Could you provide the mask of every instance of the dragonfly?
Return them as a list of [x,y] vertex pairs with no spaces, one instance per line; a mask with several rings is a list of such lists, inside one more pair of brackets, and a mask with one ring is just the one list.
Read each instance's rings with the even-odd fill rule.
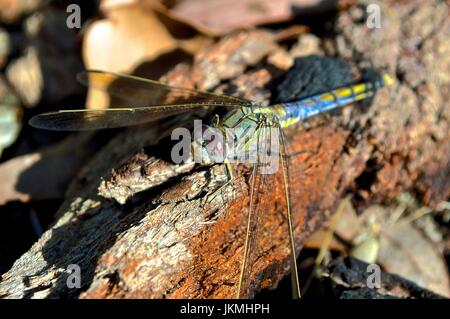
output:
[[[33,127],[42,129],[64,131],[80,131],[124,127],[153,122],[172,116],[188,112],[226,108],[227,112],[223,117],[216,115],[209,127],[225,136],[232,129],[231,139],[235,147],[229,147],[226,141],[212,143],[211,139],[205,139],[203,135],[192,142],[192,150],[199,152],[204,163],[224,162],[227,166],[230,178],[234,178],[232,164],[251,160],[250,198],[242,260],[236,294],[237,299],[248,296],[251,285],[251,273],[254,255],[253,250],[264,198],[261,194],[261,190],[267,182],[267,176],[275,173],[267,169],[268,163],[276,163],[281,164],[289,241],[292,291],[293,298],[301,298],[300,288],[296,257],[290,178],[290,172],[286,138],[283,132],[285,128],[297,125],[314,116],[360,101],[373,97],[379,89],[393,83],[393,78],[386,74],[372,81],[362,82],[342,87],[299,100],[267,106],[261,103],[232,96],[175,87],[156,81],[135,76],[96,70],[88,70],[79,75],[79,80],[90,87],[104,90],[126,106],[102,109],[81,109],[63,110],[40,114],[32,118],[29,123]],[[231,150],[219,160],[213,155],[219,148]],[[274,152],[272,145],[278,146]]]

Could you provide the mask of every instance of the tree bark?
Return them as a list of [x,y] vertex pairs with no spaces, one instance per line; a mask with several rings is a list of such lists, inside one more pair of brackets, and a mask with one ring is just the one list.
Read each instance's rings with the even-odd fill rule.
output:
[[[167,135],[175,123],[167,121],[158,126],[133,128],[120,133],[87,164],[72,184],[58,213],[56,222],[29,251],[24,254],[2,278],[0,285],[0,297],[37,298],[51,297],[88,298],[231,298],[235,296],[243,251],[249,196],[249,169],[239,165],[236,177],[228,183],[224,165],[198,167],[190,163],[176,165],[162,159],[160,138]],[[426,205],[434,205],[450,195],[449,137],[450,110],[448,106],[450,86],[450,22],[447,3],[440,1],[427,1],[431,5],[424,6],[407,2],[388,7],[381,3],[381,29],[369,29],[365,22],[365,6],[363,2],[339,14],[336,21],[336,38],[322,42],[312,53],[331,54],[348,61],[358,69],[371,65],[377,69],[383,68],[398,79],[393,86],[379,91],[369,107],[348,107],[338,116],[289,130],[293,150],[300,153],[290,158],[297,250],[301,248],[308,236],[330,217],[340,199],[350,192],[360,203],[389,201],[402,191],[408,189],[416,192]],[[226,91],[234,87],[243,97],[268,99],[269,90],[262,88],[281,73],[279,67],[305,52],[311,53],[308,48],[286,51],[273,34],[258,30],[230,35],[196,56],[193,67],[179,66],[165,77],[170,83],[191,83],[203,88],[211,88],[226,79],[228,84],[218,88]],[[272,186],[264,192],[266,205],[263,210],[263,230],[259,232],[257,257],[253,269],[253,284],[250,295],[262,289],[274,288],[289,271],[289,251],[282,180],[277,176]],[[73,290],[67,286],[69,264],[79,265],[81,273],[81,287]]]

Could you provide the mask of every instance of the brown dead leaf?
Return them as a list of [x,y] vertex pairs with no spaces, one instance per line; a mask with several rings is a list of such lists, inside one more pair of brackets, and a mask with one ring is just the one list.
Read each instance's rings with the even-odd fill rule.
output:
[[216,35],[225,34],[237,29],[250,28],[257,25],[284,21],[292,17],[289,0],[280,0],[276,1],[270,0],[262,0],[258,1],[252,0],[185,0],[174,6],[170,11],[172,15],[188,21],[197,28]]
[[441,295],[450,297],[450,287],[449,276],[442,252],[437,242],[433,241],[412,222],[403,217],[394,222],[388,222],[399,212],[398,208],[388,208],[377,205],[371,205],[360,216],[356,216],[355,211],[347,210],[338,221],[335,232],[341,238],[354,244],[351,254],[355,257],[361,256],[373,258],[387,272],[397,274]]
[[277,31],[276,36],[276,41],[279,42],[285,41],[289,40],[294,39],[305,33],[309,33],[310,31],[309,27],[302,25],[292,25]]
[[242,29],[250,29],[256,26],[287,21],[297,15],[314,12],[321,12],[336,7],[335,1],[329,0],[325,1],[313,0],[279,0],[275,1],[271,0],[184,0],[178,2],[168,10],[167,14],[172,17],[188,23],[198,30],[207,34],[218,36]]
[[132,71],[141,63],[148,60],[152,60],[163,53],[176,49],[176,42],[165,27],[158,19],[154,11],[142,7],[138,5],[126,5],[118,6],[107,7],[106,18],[95,22],[86,30],[83,47],[83,57],[87,69],[97,69],[121,72]]
[[[322,12],[336,7],[336,1],[330,0],[323,1],[317,0],[279,0],[275,1],[269,0],[181,0],[177,1],[151,0],[103,0],[101,4],[101,9],[103,10],[125,5],[134,4],[142,6],[151,6],[154,10],[163,15],[167,18],[189,26],[206,35],[213,36],[222,36],[237,30],[247,29],[251,29],[256,26],[287,21],[297,15]],[[290,29],[288,32],[295,31]]]
[[352,204],[350,200],[346,198],[346,205],[344,210],[342,211],[341,216],[336,222],[335,233],[341,238],[346,241],[351,242],[352,238],[356,236],[361,227],[361,223]]
[[91,133],[74,135],[55,145],[53,145],[39,152],[31,153],[13,158],[1,164],[0,165],[0,175],[2,178],[2,183],[0,183],[0,205],[10,201],[20,201],[25,202],[31,199],[49,199],[62,198],[68,184],[81,165],[85,163],[86,159],[92,154],[93,146],[90,142]]
[[0,69],[2,69],[6,64],[9,56],[12,50],[11,36],[9,34],[5,29],[0,27]]
[[[310,236],[304,246],[304,248],[314,249],[318,250],[322,248],[324,240],[325,240],[328,235],[329,230],[324,228],[321,228]],[[333,237],[328,248],[330,250],[334,250],[343,253],[347,252],[346,251],[346,247],[334,237]]]
[[[86,68],[136,74],[146,77],[156,79],[175,64],[171,57],[172,65],[165,65],[159,61],[179,50],[193,54],[201,48],[207,47],[208,39],[201,36],[186,38],[182,36],[178,37],[185,29],[189,29],[189,25],[202,32],[208,34],[214,33],[200,24],[192,22],[196,17],[191,15],[189,19],[173,14],[174,10],[169,10],[156,0],[103,0],[101,4],[101,10],[106,14],[106,19],[95,22],[87,29],[84,41],[83,53]],[[223,46],[210,53],[208,48],[197,55],[194,71],[195,82],[201,84],[200,89],[209,89],[217,85],[221,80],[231,78],[239,74],[249,65],[253,65],[275,48],[275,41],[291,36],[305,32],[305,27],[297,26],[286,35],[279,37],[262,32],[241,33],[239,37],[225,40]],[[110,99],[104,92],[106,88],[98,90],[88,90],[87,108],[96,108],[109,106]],[[236,15],[237,9],[229,2],[212,1],[210,6],[204,7],[206,11],[199,12],[204,15],[209,10],[211,16],[224,10],[217,10],[216,5],[228,8],[233,8],[233,15],[245,22],[249,19],[241,19],[246,14],[244,9],[242,15]],[[274,2],[258,3],[260,10],[267,5],[269,9],[273,6],[279,7],[282,3]],[[200,3],[186,1],[179,4],[183,8],[187,8],[193,5],[200,10]],[[249,10],[256,10],[257,5],[245,1],[243,5]],[[235,46],[241,46],[242,50],[234,50]],[[236,51],[232,56],[228,54],[231,50]],[[164,72],[159,72],[155,69],[164,68]],[[265,22],[269,21],[270,17],[264,16]],[[288,8],[288,0],[283,4]],[[143,32],[143,30],[152,30],[152,32]]]
[[[83,49],[83,57],[87,69],[98,69],[116,72],[129,73],[139,72],[139,75],[151,78],[158,78],[170,68],[177,59],[171,56],[170,60],[172,64],[158,61],[165,55],[169,55],[181,48],[193,52],[203,44],[202,38],[193,38],[191,42],[187,40],[179,41],[173,35],[174,25],[162,20],[156,5],[151,1],[138,2],[134,1],[110,1],[102,1],[102,8],[107,18],[94,22],[86,31]],[[103,92],[96,90],[89,90],[87,102],[87,106],[91,108],[108,105],[110,100]],[[144,72],[136,71],[144,66],[151,63]],[[177,29],[186,29],[185,24]]]
[[[107,11],[107,18],[93,23],[86,32],[83,48],[83,58],[87,69],[97,69],[117,72],[132,73],[139,65],[145,61],[152,60],[164,53],[172,51],[176,48],[176,42],[157,18],[154,12],[135,5],[113,7]],[[87,107],[94,108],[100,106],[108,105],[108,98],[103,92],[95,90],[89,90],[87,102]]]
[[48,1],[44,0],[29,0],[25,1],[13,0],[0,0],[0,21],[6,23],[12,23],[14,22],[24,15],[29,13],[44,5]]
[[66,27],[66,11],[50,7],[32,14],[24,22],[24,42],[20,45],[25,48],[22,54],[7,65],[5,73],[9,81],[26,107],[35,107],[39,102],[54,103],[59,102],[63,99],[80,93],[81,89],[75,79],[76,75],[82,68],[82,62],[78,52],[75,31]]

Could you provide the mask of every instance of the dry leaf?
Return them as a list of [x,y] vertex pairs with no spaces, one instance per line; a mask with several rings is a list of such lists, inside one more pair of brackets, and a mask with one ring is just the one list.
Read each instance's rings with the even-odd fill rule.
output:
[[397,274],[413,281],[421,286],[444,296],[450,297],[450,287],[449,276],[446,265],[441,251],[435,243],[421,233],[413,224],[401,222],[382,230],[379,255],[377,261],[385,271]]
[[210,33],[218,35],[228,33],[236,29],[249,28],[257,25],[285,21],[291,17],[290,0],[280,0],[276,1],[270,0],[262,0],[258,1],[252,0],[185,0],[173,7],[170,12],[175,16],[190,22],[193,25],[200,29],[209,31]]
[[[170,21],[162,21],[159,11],[160,7],[152,5],[152,1],[139,2],[135,1],[110,1],[102,1],[102,8],[107,18],[95,22],[87,29],[83,49],[83,57],[87,69],[98,69],[116,72],[131,73],[150,78],[156,79],[166,72],[178,62],[185,60],[188,54],[179,49],[186,49],[191,52],[203,44],[202,38],[193,38],[190,43],[189,40],[179,41],[172,34],[174,30],[186,29],[185,25],[179,27]],[[91,108],[105,107],[109,105],[109,97],[102,92],[97,90],[90,90],[88,94],[87,106]]]
[[48,1],[46,0],[0,0],[0,21],[6,23],[13,23],[22,16],[31,12],[44,5]]
[[341,238],[346,241],[351,242],[352,240],[357,234],[361,227],[361,222],[357,215],[355,210],[350,200],[346,197],[345,209],[342,211],[341,216],[336,222],[335,233]]
[[26,19],[24,24],[26,41],[23,45],[25,49],[22,55],[8,64],[6,71],[7,78],[17,92],[25,106],[32,107],[43,101],[50,103],[58,102],[65,98],[80,93],[81,88],[76,81],[75,76],[82,68],[82,62],[77,50],[76,35],[74,31],[66,27],[66,15],[65,11],[51,8],[47,8],[32,15]]
[[[314,249],[318,250],[322,248],[324,240],[325,240],[328,235],[329,230],[327,229],[321,228],[310,236],[304,246],[304,248]],[[331,241],[329,246],[327,247],[329,250],[333,250],[338,251],[342,253],[346,253],[346,247],[334,237],[333,237]]]
[[74,135],[55,145],[49,147],[39,152],[31,153],[13,158],[5,162],[0,164],[0,176],[2,176],[2,183],[0,183],[0,205],[10,201],[27,201],[31,199],[36,200],[63,198],[65,190],[72,177],[91,155],[95,148],[90,142],[91,133],[85,134]]
[[0,27],[0,69],[4,67],[6,63],[11,51],[11,41],[9,33],[4,29]]
[[275,1],[271,0],[184,0],[179,2],[166,13],[171,17],[188,23],[200,31],[209,34],[219,36],[241,29],[250,29],[259,25],[288,21],[296,15],[310,13],[316,13],[332,9],[337,6],[335,1],[303,0],[279,0]]
[[87,69],[93,68],[112,71],[123,72],[132,70],[144,61],[152,60],[163,53],[168,52],[176,48],[176,42],[167,29],[158,18],[155,12],[150,8],[137,4],[125,5],[113,4],[109,1],[109,6],[101,5],[106,15],[106,19],[99,20],[90,25],[86,31],[83,49],[83,56]]
[[20,131],[22,125],[21,120],[22,110],[21,110],[18,97],[13,93],[11,89],[7,84],[4,78],[0,76],[0,157],[4,149],[14,143]]
[[352,252],[354,257],[361,259],[372,258],[387,272],[397,274],[441,295],[450,297],[450,287],[449,276],[442,252],[437,243],[432,241],[411,222],[405,222],[405,217],[392,224],[388,222],[399,210],[391,209],[376,205],[369,206],[358,218],[351,210],[344,212],[336,227],[336,233],[341,238],[354,243]]

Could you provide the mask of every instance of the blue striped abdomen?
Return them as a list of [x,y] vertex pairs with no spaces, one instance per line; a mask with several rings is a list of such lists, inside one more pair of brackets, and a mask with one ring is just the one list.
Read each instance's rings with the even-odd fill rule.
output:
[[386,85],[390,85],[393,81],[389,75],[384,75],[382,80],[362,83],[338,89],[301,100],[287,103],[278,104],[275,108],[275,112],[282,127],[287,127],[301,121],[327,111],[350,104],[351,103],[365,99],[374,95],[378,89]]

